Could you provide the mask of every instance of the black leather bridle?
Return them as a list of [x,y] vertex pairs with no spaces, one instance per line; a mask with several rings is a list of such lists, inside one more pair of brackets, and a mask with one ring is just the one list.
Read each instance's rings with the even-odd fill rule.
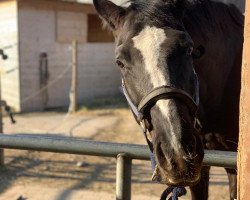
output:
[[[148,129],[146,126],[145,120],[146,120],[148,116],[147,116],[150,110],[155,104],[158,100],[165,99],[179,99],[185,103],[187,105],[191,112],[193,116],[193,126],[199,133],[202,128],[201,124],[197,116],[198,109],[199,103],[199,83],[197,74],[195,72],[195,97],[193,98],[186,92],[184,90],[165,85],[155,88],[152,90],[146,95],[145,95],[137,106],[133,103],[127,91],[126,86],[124,80],[122,80],[122,84],[123,92],[132,111],[134,115],[142,128],[142,130],[145,135],[147,142],[150,143],[148,138],[147,135]],[[150,146],[152,145],[151,143]]]

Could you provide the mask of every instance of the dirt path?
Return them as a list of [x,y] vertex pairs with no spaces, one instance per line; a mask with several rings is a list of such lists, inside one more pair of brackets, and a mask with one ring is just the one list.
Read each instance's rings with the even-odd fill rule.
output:
[[[6,150],[6,166],[0,170],[0,200],[16,200],[20,195],[30,200],[105,200],[115,199],[115,159],[95,157],[70,155],[65,154],[46,153],[27,151]],[[17,125],[11,125],[6,117],[4,120],[4,129],[6,134],[21,133],[75,136],[93,140],[128,143],[145,144],[144,139],[139,128],[132,118],[128,110],[124,109],[115,110],[109,109],[103,109],[95,111],[83,111],[73,115],[67,115],[61,112],[36,113],[20,115],[16,116],[17,121]],[[150,178],[151,174],[149,162],[137,161],[133,161],[133,172],[132,199],[141,200],[158,200],[161,193],[166,186],[151,183]],[[227,177],[223,169],[217,168],[213,168],[211,174],[210,200],[221,200],[228,199],[228,194]],[[190,199],[189,194],[181,199]]]

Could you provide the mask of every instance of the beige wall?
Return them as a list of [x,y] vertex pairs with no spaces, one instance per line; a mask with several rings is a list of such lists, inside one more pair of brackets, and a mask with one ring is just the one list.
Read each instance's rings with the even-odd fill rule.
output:
[[1,90],[3,100],[6,100],[8,104],[12,107],[17,111],[21,110],[20,109],[20,105],[19,98],[20,100],[19,87],[19,72],[18,59],[19,61],[18,54],[18,33],[17,28],[18,30],[17,19],[17,6],[15,1],[5,1],[0,3],[0,32],[1,36],[0,43],[0,48],[8,47],[5,50],[5,52],[8,56],[8,60],[3,61],[0,57],[1,80],[2,85]]
[[[41,7],[37,4],[33,6],[22,1],[20,5],[19,14],[20,53],[21,87],[22,111],[41,110],[45,108],[52,107],[65,106],[69,104],[69,93],[71,77],[71,71],[70,67],[71,59],[71,43],[63,41],[58,42],[57,22],[58,12],[68,12],[63,5],[66,3],[58,3],[59,7],[55,6],[47,7],[40,1]],[[114,45],[111,43],[81,43],[79,46],[79,71],[78,75],[79,91],[79,103],[81,104],[94,98],[104,96],[111,96],[119,94],[120,76],[118,71],[114,65]],[[50,76],[48,89],[39,93],[37,92],[41,89],[39,83],[39,54],[42,52],[47,52],[49,60],[48,64]],[[74,18],[76,26],[82,23],[83,27],[87,25],[87,19],[86,14],[77,10],[71,14],[76,14]],[[46,105],[43,100],[47,92],[49,99]],[[60,22],[60,26],[67,27],[67,22],[66,25]],[[68,69],[62,76],[61,74],[67,69]],[[63,10],[58,8],[63,6]],[[70,9],[73,9],[72,4]],[[78,15],[79,19],[76,18]]]

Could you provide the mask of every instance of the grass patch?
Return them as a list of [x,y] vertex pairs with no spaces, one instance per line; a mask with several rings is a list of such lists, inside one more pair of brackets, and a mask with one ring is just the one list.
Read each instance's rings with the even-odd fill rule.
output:
[[124,108],[128,108],[128,105],[124,97],[113,97],[111,98],[97,98],[94,100],[85,104],[85,105],[80,106],[80,109],[78,110],[87,110],[104,109],[111,109]]

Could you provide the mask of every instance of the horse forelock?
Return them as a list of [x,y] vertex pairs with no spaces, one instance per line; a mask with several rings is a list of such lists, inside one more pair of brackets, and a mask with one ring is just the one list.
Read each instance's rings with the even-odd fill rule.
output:
[[151,0],[153,1],[145,0],[146,1],[140,0],[130,0],[131,5],[129,7],[127,11],[133,11],[137,13],[137,16],[141,22],[143,21],[149,25],[154,25],[158,27],[167,27],[165,26],[181,29],[183,28],[180,20],[178,20],[175,16],[176,13],[173,10],[173,1]]

